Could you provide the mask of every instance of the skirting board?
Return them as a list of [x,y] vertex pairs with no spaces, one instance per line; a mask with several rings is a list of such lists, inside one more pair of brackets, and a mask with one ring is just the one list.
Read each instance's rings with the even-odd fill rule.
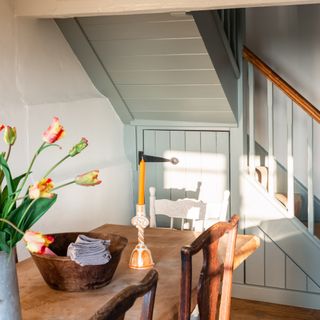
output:
[[288,305],[307,308],[314,309],[320,309],[320,294],[303,292],[291,290],[287,290],[275,288],[270,288],[248,285],[237,284],[233,284],[232,289],[232,297],[236,298],[259,301],[278,304]]

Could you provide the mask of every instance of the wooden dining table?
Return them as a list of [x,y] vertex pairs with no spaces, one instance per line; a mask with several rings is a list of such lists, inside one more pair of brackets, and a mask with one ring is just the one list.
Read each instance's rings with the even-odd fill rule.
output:
[[[120,234],[128,239],[128,244],[123,253],[117,269],[110,284],[102,288],[83,292],[69,292],[53,290],[45,283],[36,266],[31,258],[18,263],[17,267],[22,313],[22,320],[77,320],[88,319],[113,296],[127,286],[141,280],[148,270],[135,270],[128,267],[130,255],[137,242],[137,229],[131,226],[106,224],[96,229],[95,232]],[[182,246],[189,244],[198,236],[200,232],[174,230],[159,228],[146,228],[145,233],[145,241],[152,254],[155,263],[155,267],[159,273],[159,278],[156,295],[153,320],[173,319],[177,319],[179,306],[180,267],[180,251]],[[259,247],[259,238],[252,235],[242,235],[238,234],[236,244],[234,268],[236,268]],[[139,319],[141,305],[138,300],[127,314],[126,319]],[[199,274],[202,263],[201,251],[194,259],[193,266],[193,274]],[[192,280],[192,287],[194,294],[193,304],[195,304],[196,290],[198,277],[194,276]],[[225,249],[225,239],[221,239],[219,246],[219,254],[222,258]]]

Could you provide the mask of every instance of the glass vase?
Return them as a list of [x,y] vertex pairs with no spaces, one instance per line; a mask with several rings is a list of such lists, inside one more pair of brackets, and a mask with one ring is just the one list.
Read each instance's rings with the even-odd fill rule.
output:
[[15,250],[10,254],[0,251],[0,320],[21,320],[21,312],[20,305],[19,292],[16,269]]

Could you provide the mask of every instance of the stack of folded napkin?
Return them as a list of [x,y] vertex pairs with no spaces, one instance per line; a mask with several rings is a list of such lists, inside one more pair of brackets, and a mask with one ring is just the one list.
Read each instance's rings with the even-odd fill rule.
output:
[[108,263],[111,258],[111,255],[109,249],[110,244],[110,240],[106,240],[98,239],[91,238],[84,235],[79,235],[75,242],[76,243],[72,243],[68,246],[67,255],[72,260],[82,266],[93,265],[100,265]]

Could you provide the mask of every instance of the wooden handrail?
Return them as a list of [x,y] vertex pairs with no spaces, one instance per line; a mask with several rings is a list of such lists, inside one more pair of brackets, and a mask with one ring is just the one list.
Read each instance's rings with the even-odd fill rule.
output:
[[284,80],[265,63],[250,50],[246,47],[244,47],[243,52],[243,57],[249,62],[253,65],[263,74],[274,84],[281,90],[294,102],[316,121],[320,124],[320,111],[311,103],[289,84]]

